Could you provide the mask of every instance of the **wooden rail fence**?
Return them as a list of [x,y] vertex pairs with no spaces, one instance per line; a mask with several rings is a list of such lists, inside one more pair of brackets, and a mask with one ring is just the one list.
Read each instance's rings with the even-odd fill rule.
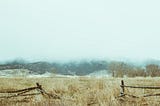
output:
[[[12,95],[8,96],[0,96],[0,98],[9,98],[21,96],[29,96],[42,94],[43,96],[46,95],[50,98],[60,99],[60,97],[54,94],[50,94],[45,91],[42,87],[43,86],[38,83],[36,83],[36,87],[32,87],[18,90],[14,90],[10,91],[8,90],[4,91],[0,91],[0,95],[2,93],[7,93]],[[35,93],[27,93],[34,90],[37,90],[39,92]]]
[[[120,86],[121,88],[120,93],[120,97],[127,95],[130,96],[139,98],[137,97],[139,96],[130,95],[125,93],[125,88],[133,88],[146,89],[160,89],[160,85],[159,87],[155,86],[131,86],[125,85],[123,80],[121,80],[121,85]],[[143,95],[143,97],[156,96],[160,96],[160,93],[156,93],[158,94],[151,94]]]

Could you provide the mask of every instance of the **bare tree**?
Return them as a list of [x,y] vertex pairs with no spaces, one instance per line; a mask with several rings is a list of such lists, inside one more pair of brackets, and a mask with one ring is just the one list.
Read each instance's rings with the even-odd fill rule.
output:
[[160,70],[158,65],[152,64],[150,64],[146,66],[146,69],[147,75],[152,76],[150,77],[160,76]]

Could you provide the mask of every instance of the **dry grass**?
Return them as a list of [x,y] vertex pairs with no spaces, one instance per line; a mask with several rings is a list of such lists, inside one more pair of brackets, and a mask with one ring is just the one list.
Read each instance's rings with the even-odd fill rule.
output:
[[[51,94],[56,94],[62,98],[58,99],[55,99],[46,97],[41,95],[31,96],[22,97],[10,98],[0,98],[0,106],[158,106],[160,103],[160,97],[145,97],[135,98],[128,96],[121,98],[117,98],[118,95],[119,97],[120,91],[120,87],[119,87],[121,79],[119,78],[99,78],[101,79],[93,78],[80,77],[78,78],[58,78],[54,77],[56,78],[0,78],[0,91],[5,90],[13,90],[26,88],[35,86],[35,82],[39,82],[45,90]],[[124,78],[123,81],[124,79],[126,85],[134,85],[138,86],[145,85],[160,86],[160,78]],[[141,96],[144,94],[151,94],[160,92],[159,90],[154,90],[134,89],[126,89],[126,93],[132,94],[137,96]],[[5,94],[0,94],[0,96],[4,95]]]

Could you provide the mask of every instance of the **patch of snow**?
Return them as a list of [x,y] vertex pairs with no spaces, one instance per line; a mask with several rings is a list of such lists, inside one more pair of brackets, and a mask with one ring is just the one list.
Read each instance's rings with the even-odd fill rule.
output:
[[29,73],[30,71],[26,69],[9,69],[7,70],[0,70],[0,76],[3,77],[15,77],[19,76],[23,77],[29,75]]
[[106,77],[111,77],[111,73],[110,75],[107,70],[101,70],[94,72],[87,75],[85,76],[90,77],[95,77],[99,78]]

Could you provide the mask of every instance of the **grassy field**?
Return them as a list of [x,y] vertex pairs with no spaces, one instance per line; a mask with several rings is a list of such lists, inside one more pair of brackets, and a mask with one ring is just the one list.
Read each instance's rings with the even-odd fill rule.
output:
[[[41,95],[27,96],[20,96],[12,98],[0,98],[0,106],[158,106],[160,103],[160,96],[142,97],[145,94],[149,94],[160,93],[160,90],[153,90],[135,89],[131,89],[129,88],[125,90],[126,93],[132,95],[138,96],[140,98],[135,98],[131,96],[119,97],[120,93],[120,83],[122,79],[122,78],[89,78],[85,77],[71,78],[62,78],[54,77],[52,78],[0,78],[0,91],[13,90],[21,89],[35,86],[36,81],[37,82],[41,84],[43,89],[44,89],[50,94],[54,94],[60,97],[61,98],[54,99],[56,98],[49,98],[46,96]],[[142,86],[160,86],[160,78],[123,78],[123,79],[126,85]],[[4,96],[4,94],[0,92],[0,97]],[[5,96],[9,95],[10,94],[5,94]]]

